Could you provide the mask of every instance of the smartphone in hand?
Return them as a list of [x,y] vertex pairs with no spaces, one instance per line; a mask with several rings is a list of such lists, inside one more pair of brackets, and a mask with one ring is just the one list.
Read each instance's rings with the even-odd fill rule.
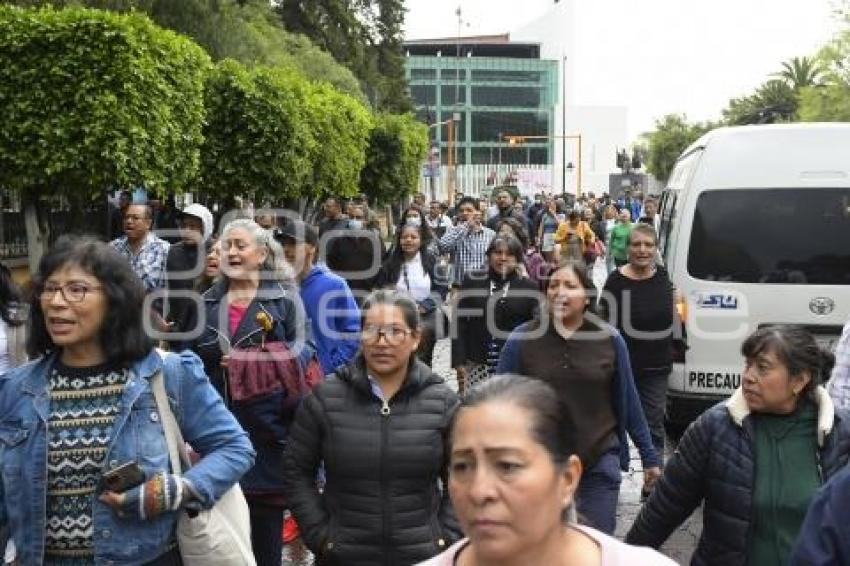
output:
[[108,471],[101,476],[100,485],[100,491],[110,491],[116,493],[121,493],[131,489],[140,485],[145,482],[145,476],[143,471],[139,465],[134,461],[130,461]]

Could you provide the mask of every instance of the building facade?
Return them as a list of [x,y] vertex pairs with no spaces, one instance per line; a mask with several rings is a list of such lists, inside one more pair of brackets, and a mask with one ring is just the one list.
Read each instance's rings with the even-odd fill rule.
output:
[[[540,46],[532,43],[514,43],[505,35],[441,40],[421,40],[406,42],[406,73],[418,118],[431,126],[431,139],[440,149],[441,163],[448,164],[450,146],[447,120],[460,117],[453,123],[455,144],[450,144],[456,165],[550,165],[554,159],[555,108],[558,103],[558,61],[540,60]],[[520,142],[519,136],[527,138]]]

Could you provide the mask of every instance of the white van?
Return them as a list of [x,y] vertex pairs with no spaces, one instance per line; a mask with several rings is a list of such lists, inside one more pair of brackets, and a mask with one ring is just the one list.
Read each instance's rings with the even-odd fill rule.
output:
[[850,315],[850,124],[790,124],[723,128],[711,131],[688,148],[679,158],[661,198],[659,250],[681,297],[677,307],[685,323],[687,348],[678,352],[670,378],[667,408],[667,422],[679,428],[739,386],[744,363],[739,347],[748,334],[760,327],[773,324],[800,324],[811,330],[822,344],[833,347]]

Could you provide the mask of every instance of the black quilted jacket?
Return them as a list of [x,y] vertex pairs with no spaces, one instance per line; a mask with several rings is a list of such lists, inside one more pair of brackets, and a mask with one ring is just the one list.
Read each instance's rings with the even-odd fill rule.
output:
[[[301,405],[292,426],[285,458],[285,484],[289,505],[297,520],[307,546],[320,557],[317,564],[355,566],[400,566],[415,564],[439,553],[462,536],[444,486],[446,466],[446,438],[448,422],[458,403],[455,393],[423,363],[415,359],[401,389],[386,405],[371,391],[361,354],[348,365],[327,377]],[[316,490],[316,476],[321,460],[325,464],[326,484],[323,495]]]
[[[626,543],[658,548],[681,523],[704,501],[703,530],[691,564],[696,565],[745,566],[747,557],[755,474],[754,432],[752,419],[745,415],[738,424],[726,402],[721,402],[704,413],[688,428],[655,488],[626,536]],[[820,471],[823,483],[847,464],[850,449],[850,415],[836,409],[831,431],[825,436],[818,452]],[[819,387],[819,427],[824,414],[833,409],[825,390]],[[737,399],[743,404],[739,389],[729,402],[734,404]],[[739,416],[747,411],[739,409]]]

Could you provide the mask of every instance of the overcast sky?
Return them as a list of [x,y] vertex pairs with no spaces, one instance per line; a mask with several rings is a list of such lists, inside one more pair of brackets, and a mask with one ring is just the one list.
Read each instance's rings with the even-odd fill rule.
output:
[[[834,34],[838,27],[833,17],[834,0],[576,0],[576,100],[578,104],[627,106],[629,111],[629,135],[632,139],[651,128],[655,119],[670,112],[686,113],[691,120],[718,119],[729,98],[747,94],[779,69],[781,62],[795,56],[812,54]],[[460,4],[465,21],[463,35],[470,35],[508,32],[540,16],[551,6],[553,0],[407,0],[406,35],[410,38],[456,37],[458,29],[455,11]]]

